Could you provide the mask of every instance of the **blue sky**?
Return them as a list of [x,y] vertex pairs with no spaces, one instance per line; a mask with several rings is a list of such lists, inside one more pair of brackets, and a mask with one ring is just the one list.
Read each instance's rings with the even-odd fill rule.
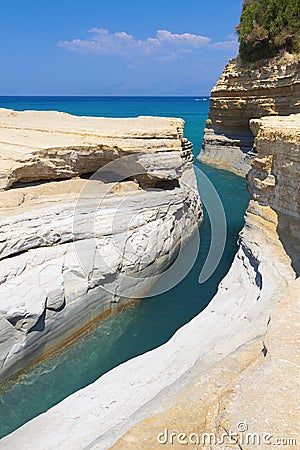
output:
[[242,2],[238,0],[155,0],[149,1],[137,0],[38,0],[1,1],[0,24],[1,45],[0,50],[0,95],[208,95],[229,58],[236,56],[238,50],[234,29],[239,20]]

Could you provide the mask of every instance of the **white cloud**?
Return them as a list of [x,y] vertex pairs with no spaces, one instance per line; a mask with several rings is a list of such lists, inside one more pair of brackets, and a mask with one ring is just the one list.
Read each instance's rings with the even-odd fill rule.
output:
[[131,35],[125,32],[120,32],[110,33],[107,29],[93,28],[87,31],[92,35],[85,39],[76,39],[69,41],[64,41],[58,42],[58,45],[70,51],[94,54],[99,55],[120,55],[131,59],[135,59],[144,56],[150,56],[161,62],[166,62],[188,53],[197,53],[200,49],[205,48],[226,49],[235,48],[236,44],[235,40],[213,43],[209,37],[188,33],[179,34],[164,30],[157,30],[155,37],[149,37],[144,40],[137,40]]
[[231,39],[233,40],[226,41],[222,41],[213,43],[210,45],[212,48],[224,50],[228,49],[229,50],[234,49],[238,50],[238,48],[239,44],[237,39]]

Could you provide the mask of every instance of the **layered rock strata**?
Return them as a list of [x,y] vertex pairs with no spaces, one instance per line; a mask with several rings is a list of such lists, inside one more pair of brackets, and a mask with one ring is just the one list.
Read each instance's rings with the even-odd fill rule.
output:
[[[298,407],[297,390],[292,382],[297,373],[299,358],[296,349],[298,328],[299,284],[296,280],[295,248],[298,244],[300,211],[299,186],[300,115],[283,118],[264,118],[251,124],[256,134],[257,155],[248,178],[252,195],[239,241],[239,248],[230,270],[219,286],[218,292],[206,309],[176,333],[169,342],[114,369],[89,386],[72,395],[45,413],[29,422],[2,441],[2,448],[42,448],[49,449],[63,446],[78,449],[106,449],[114,445],[115,449],[160,448],[157,437],[167,429],[173,433],[172,443],[168,440],[164,448],[183,448],[176,436],[180,434],[211,432],[219,436],[230,431],[236,432],[239,422],[245,422],[251,432],[272,434],[276,437],[299,438],[297,426],[288,412]],[[249,445],[238,441],[233,443],[226,442],[229,448],[254,448],[252,440]],[[218,448],[212,442],[202,446],[197,448]],[[280,237],[284,231],[285,241]]]
[[65,113],[55,112],[26,111],[21,112],[0,108],[0,134],[1,150],[0,189],[6,189],[19,182],[35,182],[43,180],[49,180],[71,178],[79,175],[92,173],[109,162],[126,155],[136,154],[137,159],[147,171],[148,178],[155,181],[160,180],[175,180],[179,178],[182,172],[183,158],[188,159],[191,153],[191,143],[183,137],[183,128],[184,124],[183,120],[154,117],[143,117],[123,119],[74,116]]
[[199,158],[204,162],[233,172],[239,175],[244,175],[250,170],[250,166],[256,152],[253,148],[253,136],[249,127],[249,119],[258,118],[269,115],[287,115],[300,112],[300,60],[286,56],[284,60],[271,61],[255,69],[241,65],[238,58],[230,61],[225,68],[219,80],[211,92],[209,117],[206,124],[202,148]]
[[[146,293],[154,282],[156,276],[171,264],[181,247],[201,222],[202,211],[192,165],[193,159],[189,142],[183,138],[184,122],[180,119],[141,117],[134,119],[111,119],[79,117],[53,112],[20,112],[0,110],[0,170],[1,174],[0,215],[0,380],[4,379],[69,338],[96,317]],[[104,172],[99,172],[89,181],[80,177],[103,167]],[[115,160],[117,165],[104,165]]]

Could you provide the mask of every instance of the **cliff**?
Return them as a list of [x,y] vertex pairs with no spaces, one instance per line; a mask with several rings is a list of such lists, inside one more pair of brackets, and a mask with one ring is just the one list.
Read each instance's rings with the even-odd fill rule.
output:
[[249,125],[249,120],[269,115],[287,115],[300,112],[300,59],[291,55],[285,55],[285,57],[262,61],[253,65],[242,64],[239,58],[233,59],[227,65],[211,93],[209,115],[205,129],[202,148],[199,157],[205,163],[231,171],[239,175],[244,175],[251,169],[251,162],[255,154],[255,147],[253,150],[253,137]]
[[[178,254],[180,248],[202,221],[202,211],[192,164],[191,144],[183,136],[184,122],[180,119],[142,117],[130,119],[110,119],[72,116],[65,113],[0,110],[0,176],[2,192],[0,192],[0,380],[4,379],[69,339],[95,318],[135,298],[143,296],[155,281],[157,275],[166,269]],[[94,173],[90,180],[85,179]]]
[[45,413],[29,422],[2,441],[2,448],[58,448],[65,446],[72,448],[122,449],[147,448],[162,448],[157,436],[164,440],[167,428],[169,435],[165,448],[182,448],[182,440],[186,441],[194,432],[192,444],[205,448],[218,448],[214,441],[201,443],[203,432],[214,433],[217,439],[234,432],[234,442],[224,440],[228,448],[254,449],[253,441],[245,442],[243,432],[249,431],[268,438],[270,442],[261,441],[261,445],[277,445],[275,439],[300,439],[296,415],[300,397],[294,382],[299,364],[297,345],[299,338],[299,279],[297,279],[300,207],[299,187],[300,115],[265,118],[251,122],[251,127],[255,133],[256,156],[248,180],[252,196],[245,218],[245,225],[239,237],[239,248],[230,270],[219,286],[217,294],[205,310],[182,328],[164,345],[117,367],[89,386],[75,393]]

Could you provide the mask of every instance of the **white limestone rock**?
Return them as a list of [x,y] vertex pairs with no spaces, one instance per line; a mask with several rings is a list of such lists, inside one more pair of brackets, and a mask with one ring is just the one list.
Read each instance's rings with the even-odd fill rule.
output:
[[[182,137],[184,121],[180,119],[141,117],[133,119],[116,119],[77,117],[63,113],[26,111],[20,112],[1,109],[0,114],[0,168],[2,188],[7,190],[0,192],[0,320],[3,325],[0,329],[0,380],[4,379],[72,336],[90,321],[113,308],[134,298],[143,296],[150,288],[156,276],[168,266],[176,255],[179,246],[184,244],[202,220],[202,210],[192,165],[191,144]],[[118,168],[125,181],[111,182],[105,178],[109,172],[88,182],[77,175],[97,170],[110,161],[131,154],[135,155]],[[126,174],[131,170],[138,170],[133,180],[128,180]],[[54,181],[61,178],[71,178],[63,181]]]
[[127,154],[136,154],[149,173],[149,177],[164,179],[177,179],[182,167],[181,149],[189,146],[186,140],[182,141],[184,121],[180,119],[149,117],[144,117],[121,119],[94,117],[81,117],[59,112],[31,111],[18,112],[0,108],[0,138],[1,146],[0,189],[7,189],[15,183],[27,181],[46,180],[76,177],[81,174],[93,172],[103,166],[108,162]]

